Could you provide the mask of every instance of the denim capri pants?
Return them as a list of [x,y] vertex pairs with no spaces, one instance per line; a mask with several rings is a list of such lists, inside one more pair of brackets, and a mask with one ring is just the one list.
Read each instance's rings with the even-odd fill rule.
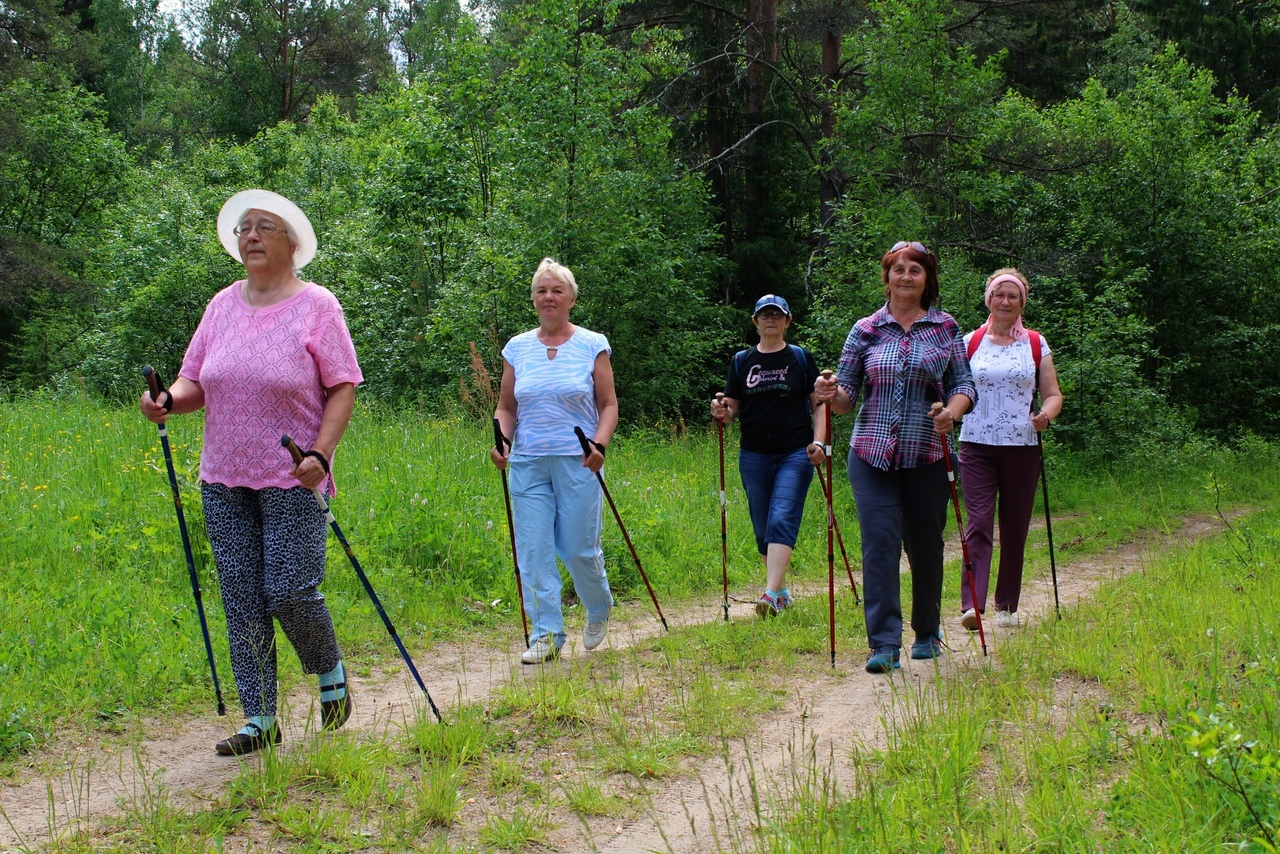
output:
[[802,519],[804,505],[813,476],[813,467],[808,458],[805,447],[787,453],[771,454],[740,450],[739,467],[755,535],[758,552],[762,555],[767,555],[767,544],[774,543],[794,548]]

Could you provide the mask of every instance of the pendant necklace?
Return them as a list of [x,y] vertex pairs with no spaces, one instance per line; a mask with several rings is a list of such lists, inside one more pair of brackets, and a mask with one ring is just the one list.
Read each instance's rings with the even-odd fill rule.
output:
[[[251,317],[256,317],[256,312],[258,307],[254,305],[250,297],[251,290],[247,282],[243,287],[243,296],[246,302],[249,306],[251,310]],[[283,288],[283,282],[267,295],[268,304],[260,307],[264,308],[269,307],[269,301]]]

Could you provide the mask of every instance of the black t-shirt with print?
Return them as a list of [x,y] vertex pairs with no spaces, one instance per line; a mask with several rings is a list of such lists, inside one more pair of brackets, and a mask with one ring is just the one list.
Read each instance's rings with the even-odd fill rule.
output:
[[818,370],[812,355],[802,349],[803,365],[790,344],[778,352],[762,353],[754,346],[731,360],[725,390],[726,396],[740,401],[741,448],[752,452],[772,454],[787,453],[806,446],[814,439],[808,396],[813,392]]

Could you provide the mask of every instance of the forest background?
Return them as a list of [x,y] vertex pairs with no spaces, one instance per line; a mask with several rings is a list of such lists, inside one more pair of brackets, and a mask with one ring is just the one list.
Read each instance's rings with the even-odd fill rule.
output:
[[537,261],[548,254],[573,267],[583,290],[574,320],[611,338],[625,424],[655,425],[702,417],[731,351],[749,342],[748,309],[763,292],[784,294],[797,313],[793,337],[833,366],[851,322],[882,303],[878,258],[894,240],[923,239],[941,258],[943,305],[968,329],[983,321],[982,282],[991,269],[1014,263],[1033,280],[1027,321],[1048,337],[1069,402],[1054,439],[1106,461],[1192,432],[1220,439],[1280,436],[1280,373],[1264,348],[1280,334],[1277,272],[1280,243],[1280,2],[1208,0],[976,0],[474,0],[201,0],[167,12],[153,0],[3,0],[0,4],[0,387],[11,392],[46,386],[129,400],[141,391],[140,365],[151,362],[172,378],[206,301],[240,272],[214,235],[215,213],[232,192],[258,185],[284,193],[310,214],[322,248],[304,272],[342,300],[367,380],[364,397],[433,414],[468,409],[487,418],[504,340],[535,323],[527,285]]

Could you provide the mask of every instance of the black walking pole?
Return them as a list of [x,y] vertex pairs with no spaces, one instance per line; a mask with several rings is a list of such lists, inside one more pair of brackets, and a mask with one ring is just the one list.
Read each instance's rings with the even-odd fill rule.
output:
[[[723,599],[723,606],[724,621],[729,621],[728,572],[727,549],[727,510],[724,455],[724,422],[717,417],[717,423],[719,443],[719,493],[721,524]],[[717,391],[715,397],[722,405],[726,394]]]
[[[216,697],[218,715],[225,716],[226,712],[219,681],[197,573],[195,567],[191,548],[165,421],[161,421],[157,425],[169,478],[189,575],[197,610]],[[157,402],[161,392],[167,392],[158,373],[148,364],[142,372],[147,382],[152,401]]]
[[[312,490],[317,502],[349,559],[356,573],[415,680],[424,693],[432,711],[438,722],[442,722],[441,715],[420,675],[384,609],[381,602],[339,526],[321,489],[316,488]],[[305,457],[289,435],[285,434],[281,438],[281,445],[288,450],[296,468]]]
[[[955,473],[951,462],[950,449],[946,436],[942,435],[943,454],[961,543],[963,563],[977,622],[977,628],[984,657],[988,655],[979,601],[977,596],[975,579],[967,543],[955,480]],[[942,402],[934,402],[931,409],[935,413],[943,408]]]
[[1040,465],[1043,500],[1045,510],[1046,526],[1051,564],[1051,571],[1055,601],[1055,610],[1057,619],[1061,619],[1059,600],[1059,593],[1052,533],[1047,477],[1041,432],[1036,432],[1037,443],[1040,453]]
[[[522,584],[518,563],[512,511],[507,472],[504,467],[501,472],[506,513],[510,534],[512,555],[515,574],[516,585],[519,598],[526,649],[530,644],[528,619],[525,611]],[[498,419],[494,418],[493,423],[495,446],[499,454],[503,453],[503,444],[511,444],[502,433],[501,427]]]
[[[615,504],[600,472],[594,473],[613,513],[616,521],[652,600],[661,622],[665,630],[669,631],[669,627],[662,612],[655,593],[617,510]],[[591,444],[581,427],[575,425],[574,430],[586,456],[590,456]]]

